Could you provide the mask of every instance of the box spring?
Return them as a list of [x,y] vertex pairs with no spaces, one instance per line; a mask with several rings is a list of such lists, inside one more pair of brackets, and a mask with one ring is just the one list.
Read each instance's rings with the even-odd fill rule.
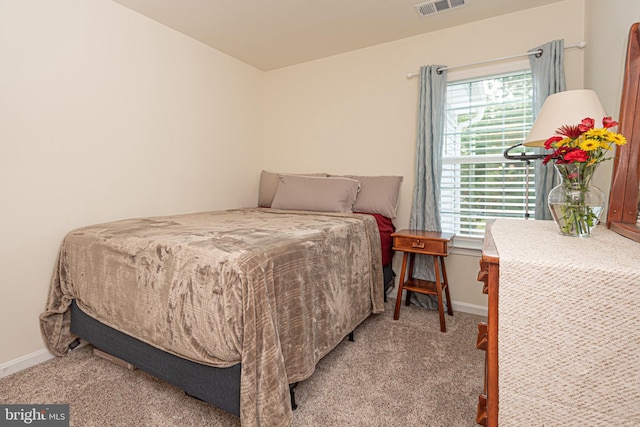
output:
[[241,365],[237,364],[228,368],[218,368],[193,362],[163,351],[103,324],[89,316],[80,310],[74,300],[71,307],[71,332],[99,349],[125,361],[146,372],[156,377],[180,388],[190,395],[237,416],[240,414],[240,379]]
[[[168,353],[112,328],[98,321],[84,313],[73,300],[71,307],[71,332],[100,350],[119,358],[150,374],[183,390],[189,395],[222,409],[236,416],[240,416],[240,377],[241,367],[240,363],[227,368],[218,368],[197,363]],[[383,267],[385,290],[392,285],[395,275],[390,264]]]

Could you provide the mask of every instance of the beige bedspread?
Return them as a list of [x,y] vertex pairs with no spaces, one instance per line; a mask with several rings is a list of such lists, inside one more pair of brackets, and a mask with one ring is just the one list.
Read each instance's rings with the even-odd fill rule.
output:
[[40,316],[41,331],[48,347],[55,355],[63,355],[75,337],[70,332],[69,306],[73,298],[83,311],[103,323],[161,349],[190,360],[218,367],[230,366],[241,362],[241,421],[244,426],[289,425],[292,419],[288,385],[311,376],[317,362],[372,313],[383,312],[383,285],[379,235],[375,219],[368,215],[298,212],[267,209],[237,209],[164,217],[132,219],[80,228],[69,233],[61,245],[45,311]]

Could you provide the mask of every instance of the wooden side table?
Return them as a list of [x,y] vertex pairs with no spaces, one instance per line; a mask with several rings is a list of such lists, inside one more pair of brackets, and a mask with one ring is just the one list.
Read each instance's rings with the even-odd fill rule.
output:
[[[403,229],[392,234],[393,240],[393,250],[403,252],[403,258],[396,303],[394,314],[394,320],[398,320],[403,290],[407,291],[406,300],[406,305],[410,305],[410,293],[415,292],[437,296],[441,331],[446,332],[442,294],[444,289],[447,301],[447,311],[449,315],[453,316],[444,259],[453,249],[454,234],[450,233]],[[435,282],[413,278],[413,271],[415,254],[430,255],[434,257]],[[408,258],[409,264],[407,279],[405,280]]]

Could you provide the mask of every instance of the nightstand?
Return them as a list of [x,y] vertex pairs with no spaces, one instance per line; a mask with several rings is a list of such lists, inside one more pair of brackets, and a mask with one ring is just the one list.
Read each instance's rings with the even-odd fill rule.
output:
[[[403,290],[406,291],[406,305],[410,305],[410,293],[415,292],[437,296],[441,331],[446,332],[442,294],[444,289],[447,302],[447,313],[453,316],[444,259],[453,249],[454,234],[450,233],[403,229],[392,234],[393,240],[393,251],[404,252],[394,315],[394,320],[398,320]],[[413,271],[415,254],[429,255],[434,257],[435,282],[413,278]],[[407,260],[409,265],[407,270]]]

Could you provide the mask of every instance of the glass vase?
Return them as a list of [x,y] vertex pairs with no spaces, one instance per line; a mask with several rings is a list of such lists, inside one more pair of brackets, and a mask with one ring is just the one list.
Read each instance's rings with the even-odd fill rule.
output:
[[558,164],[554,165],[561,179],[561,183],[550,191],[548,198],[548,205],[554,220],[558,226],[561,234],[569,236],[582,237],[589,237],[593,228],[597,225],[604,206],[604,193],[599,189],[591,184],[591,180],[598,164],[587,165],[586,163],[574,162],[575,163]]

